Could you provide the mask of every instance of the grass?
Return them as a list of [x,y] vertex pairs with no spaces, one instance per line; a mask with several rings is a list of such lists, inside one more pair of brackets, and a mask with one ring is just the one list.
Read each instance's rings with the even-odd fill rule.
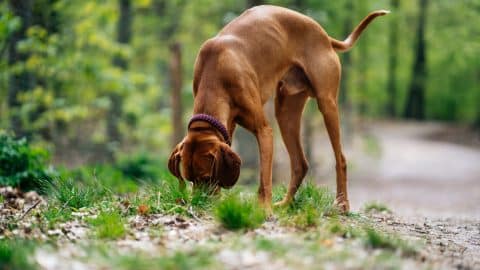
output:
[[365,227],[365,235],[364,242],[366,246],[371,248],[378,249],[384,249],[394,251],[401,251],[403,255],[407,256],[411,256],[417,254],[417,249],[413,245],[406,241],[396,236],[395,236],[381,232],[371,227]]
[[106,211],[100,213],[97,217],[89,220],[90,225],[92,225],[95,236],[101,239],[116,239],[123,238],[126,234],[126,230],[124,226],[126,220],[118,212],[112,211],[108,212]]
[[392,212],[386,205],[379,202],[369,202],[365,204],[364,209],[366,213],[367,213],[375,211],[380,212],[392,213]]
[[45,210],[41,213],[45,220],[46,220],[48,228],[52,229],[58,222],[64,222],[70,220],[72,217],[71,213],[73,212],[68,208],[62,208],[61,206],[53,204],[49,204]]
[[[309,181],[301,186],[297,193],[294,201],[289,205],[283,208],[278,209],[276,212],[281,222],[286,225],[292,225],[301,228],[305,228],[318,225],[320,218],[326,216],[336,216],[339,214],[339,210],[334,206],[334,194],[324,187],[319,187]],[[283,187],[281,188],[277,188],[274,192],[274,200],[280,200],[282,191],[286,189]]]
[[63,207],[61,208],[68,207],[74,209],[79,209],[85,207],[90,207],[103,198],[109,194],[108,190],[99,183],[98,182],[86,183],[80,183],[76,182],[71,179],[56,179],[51,182],[44,183],[44,188],[51,197]]
[[18,240],[14,240],[2,239],[0,242],[0,269],[4,270],[19,270],[38,269],[37,265],[32,261],[31,256],[33,252],[33,247],[32,243],[24,241]]
[[238,193],[229,193],[217,203],[214,213],[216,218],[220,223],[224,227],[231,230],[248,229],[259,227],[264,221],[266,217],[263,209],[259,206],[257,201],[251,198],[251,196],[242,196]]

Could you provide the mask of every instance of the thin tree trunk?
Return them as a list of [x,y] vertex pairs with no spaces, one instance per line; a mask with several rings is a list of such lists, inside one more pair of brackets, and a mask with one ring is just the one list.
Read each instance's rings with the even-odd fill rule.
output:
[[[17,137],[22,137],[27,135],[22,123],[19,111],[21,104],[18,99],[18,95],[23,92],[33,89],[33,75],[29,72],[25,70],[18,72],[12,72],[9,76],[7,101],[11,114],[10,119],[11,127]],[[13,14],[21,19],[21,27],[11,36],[8,48],[8,65],[11,67],[20,62],[25,62],[28,58],[30,54],[19,52],[17,47],[18,43],[26,37],[26,30],[31,26],[32,12],[32,0],[10,0],[9,3]]]
[[179,42],[174,43],[170,46],[171,58],[169,67],[170,73],[171,96],[172,108],[172,124],[173,128],[172,141],[172,147],[173,147],[180,142],[184,134],[182,118],[183,114],[183,109],[181,100],[182,80],[182,65],[181,46]]
[[398,61],[397,62],[398,48],[398,15],[396,14],[399,9],[399,0],[391,0],[391,6],[393,10],[393,15],[390,22],[389,37],[389,54],[388,77],[387,87],[388,93],[388,99],[387,104],[385,110],[387,115],[392,118],[396,116],[396,109],[397,87],[396,83],[397,79],[396,76]]
[[[347,143],[351,141],[351,136],[353,132],[351,115],[352,107],[352,103],[351,99],[350,94],[351,87],[349,82],[350,78],[350,74],[352,66],[351,52],[347,52],[342,55],[342,71],[340,89],[339,97],[339,101],[343,115],[343,119],[342,123],[343,127],[343,140]],[[353,1],[346,1],[345,9],[348,13],[345,19],[344,24],[344,35],[345,37],[349,35],[353,29],[353,24],[352,19],[354,11]]]
[[[111,106],[107,115],[107,136],[110,144],[117,144],[117,147],[111,147],[108,150],[108,158],[113,161],[114,148],[117,148],[121,143],[121,134],[119,130],[119,122],[122,116],[123,108],[123,98],[120,93],[114,92],[109,95]],[[127,44],[130,42],[132,33],[131,26],[132,28],[132,8],[130,0],[119,0],[118,3],[120,12],[117,27],[117,41],[122,44]],[[120,55],[116,55],[113,59],[113,65],[123,70],[128,69],[128,64],[126,59]]]
[[404,114],[405,118],[411,118],[421,120],[425,118],[425,98],[426,78],[427,74],[426,67],[426,52],[425,31],[426,13],[428,2],[427,0],[419,0],[419,16],[416,34],[416,45],[415,58],[412,72],[412,76]]

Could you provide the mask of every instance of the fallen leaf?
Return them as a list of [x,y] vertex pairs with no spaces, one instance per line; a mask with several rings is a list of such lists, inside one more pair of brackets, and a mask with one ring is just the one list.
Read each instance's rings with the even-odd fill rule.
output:
[[137,211],[138,209],[138,213],[141,215],[147,215],[149,210],[149,207],[147,205],[141,204],[143,205],[139,205]]

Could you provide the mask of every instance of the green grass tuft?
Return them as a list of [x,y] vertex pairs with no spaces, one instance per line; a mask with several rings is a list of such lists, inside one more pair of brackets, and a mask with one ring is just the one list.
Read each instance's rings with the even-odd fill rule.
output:
[[37,266],[32,260],[33,247],[31,243],[25,241],[13,240],[2,239],[0,242],[0,269],[16,270],[20,270],[37,269]]
[[103,186],[98,183],[79,183],[75,182],[71,179],[63,180],[65,179],[56,179],[50,182],[44,183],[45,189],[50,196],[62,206],[62,208],[67,207],[74,209],[78,209],[84,207],[88,207],[92,206],[97,202],[103,198],[109,193]]
[[114,211],[110,212],[102,212],[95,218],[90,220],[89,222],[94,228],[95,235],[99,238],[104,239],[116,239],[124,237],[126,234],[126,230],[124,226],[126,220],[117,212]]
[[[294,225],[298,227],[304,228],[318,225],[319,219],[323,216],[337,216],[339,212],[334,203],[334,194],[330,192],[327,188],[317,186],[311,182],[307,182],[299,189],[293,202],[287,207],[278,209],[277,213],[281,222],[285,224]],[[274,193],[274,197],[277,199],[281,198],[279,188]]]
[[237,193],[226,194],[226,197],[220,200],[215,207],[215,215],[218,221],[226,228],[232,230],[246,229],[255,228],[261,225],[264,221],[266,217],[264,211],[258,203],[254,199],[242,197]]

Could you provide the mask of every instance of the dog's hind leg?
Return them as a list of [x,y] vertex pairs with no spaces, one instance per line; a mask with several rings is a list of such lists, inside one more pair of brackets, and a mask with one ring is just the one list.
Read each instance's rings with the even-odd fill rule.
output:
[[308,170],[308,165],[302,147],[300,138],[301,118],[304,107],[309,95],[310,87],[305,75],[300,71],[302,74],[296,78],[289,76],[296,73],[289,72],[279,84],[275,101],[275,113],[284,143],[287,149],[290,159],[291,177],[288,188],[287,193],[282,201],[276,203],[275,206],[281,206],[289,204],[294,198],[295,194],[302,182]]
[[318,108],[322,112],[335,157],[336,163],[336,186],[337,184],[336,201],[337,204],[343,212],[349,212],[349,204],[347,190],[346,161],[342,151],[340,134],[339,113],[337,101],[338,99],[338,90],[340,81],[341,69],[340,63],[337,55],[333,52],[330,54],[326,53],[320,54],[320,50],[317,55],[322,59],[314,59],[305,62],[306,74],[313,88],[314,93],[317,100]]

